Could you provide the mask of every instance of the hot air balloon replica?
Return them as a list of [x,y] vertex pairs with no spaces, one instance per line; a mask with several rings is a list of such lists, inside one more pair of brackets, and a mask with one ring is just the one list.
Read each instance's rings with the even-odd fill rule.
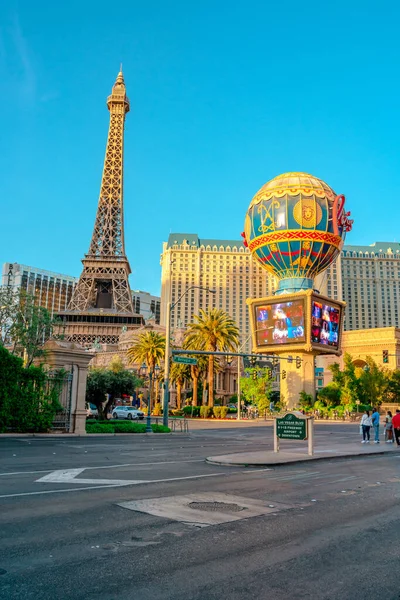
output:
[[[302,389],[314,395],[314,356],[320,354],[340,354],[340,340],[344,315],[344,303],[321,295],[313,290],[315,277],[326,269],[336,258],[342,249],[346,233],[351,230],[353,221],[345,210],[345,199],[343,195],[339,195],[324,181],[306,173],[293,172],[280,175],[266,183],[254,196],[246,214],[243,236],[245,246],[249,248],[254,260],[279,281],[275,295],[267,298],[248,299],[253,338],[253,352],[287,355],[286,363],[281,361],[281,388],[286,387],[287,395],[296,396]],[[295,380],[299,380],[297,386],[292,385]]]

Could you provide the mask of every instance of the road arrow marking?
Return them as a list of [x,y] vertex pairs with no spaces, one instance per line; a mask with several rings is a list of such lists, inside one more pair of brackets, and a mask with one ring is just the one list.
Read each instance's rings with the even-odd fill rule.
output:
[[36,481],[36,483],[68,483],[85,484],[110,485],[116,486],[131,485],[145,482],[142,480],[127,480],[105,479],[76,479],[76,477],[86,470],[84,468],[78,468],[74,469],[66,469],[54,471]]

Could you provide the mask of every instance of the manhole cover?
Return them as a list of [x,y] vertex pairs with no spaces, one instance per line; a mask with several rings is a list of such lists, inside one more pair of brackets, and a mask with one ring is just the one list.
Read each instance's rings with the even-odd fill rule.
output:
[[234,503],[216,502],[192,502],[188,504],[189,508],[196,510],[206,511],[229,512],[238,512],[246,509],[244,507]]

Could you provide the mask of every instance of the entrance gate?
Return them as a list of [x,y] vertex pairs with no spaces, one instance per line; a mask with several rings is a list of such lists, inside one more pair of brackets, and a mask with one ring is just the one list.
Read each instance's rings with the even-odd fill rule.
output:
[[54,371],[56,372],[48,372],[48,388],[49,390],[56,388],[58,392],[58,399],[62,408],[55,414],[53,421],[52,429],[66,431],[64,432],[69,432],[71,427],[72,391],[72,384],[73,376],[72,372],[62,373]]

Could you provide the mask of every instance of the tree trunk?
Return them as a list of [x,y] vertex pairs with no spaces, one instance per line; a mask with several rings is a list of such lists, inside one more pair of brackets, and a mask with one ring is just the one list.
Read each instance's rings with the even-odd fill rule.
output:
[[198,404],[198,377],[194,376],[192,377],[193,385],[193,391],[192,402],[192,406],[197,406]]
[[208,375],[208,384],[209,382],[208,391],[208,406],[213,408],[214,404],[214,355],[209,354]]
[[[114,402],[115,398],[113,396],[109,395],[109,398],[106,403],[102,408],[102,411],[104,419],[107,420],[108,418],[108,413],[110,408]],[[99,414],[99,420],[100,418],[100,412]]]
[[181,399],[182,389],[182,385],[178,380],[176,385],[177,391],[177,409],[181,409]]

